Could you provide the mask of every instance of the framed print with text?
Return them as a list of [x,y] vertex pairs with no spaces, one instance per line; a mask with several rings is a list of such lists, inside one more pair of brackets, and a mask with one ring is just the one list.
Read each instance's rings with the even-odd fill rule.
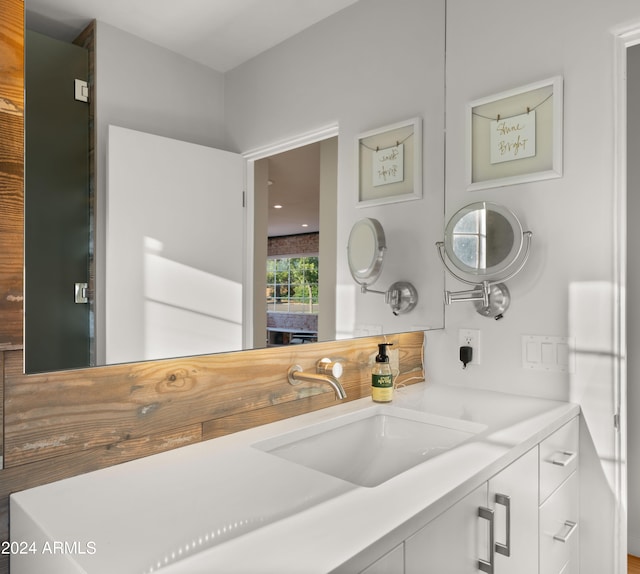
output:
[[422,130],[420,117],[409,120],[364,133],[357,137],[357,144],[356,156],[358,160],[357,179],[357,206],[362,207],[418,199],[422,198]]
[[471,191],[553,178],[562,177],[563,103],[563,79],[558,76],[471,102],[467,106],[467,150],[466,155],[467,189]]

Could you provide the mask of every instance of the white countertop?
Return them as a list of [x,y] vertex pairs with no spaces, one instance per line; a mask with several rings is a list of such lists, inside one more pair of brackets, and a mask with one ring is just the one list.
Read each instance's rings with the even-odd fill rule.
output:
[[366,398],[97,471],[11,495],[11,540],[29,551],[11,557],[11,574],[39,573],[142,574],[160,570],[163,574],[190,573],[328,573],[374,544],[381,555],[580,413],[575,404],[439,385],[422,383],[397,390],[393,405],[489,425],[487,430],[468,441],[375,487],[361,487],[287,461],[250,446],[259,441],[374,405]]

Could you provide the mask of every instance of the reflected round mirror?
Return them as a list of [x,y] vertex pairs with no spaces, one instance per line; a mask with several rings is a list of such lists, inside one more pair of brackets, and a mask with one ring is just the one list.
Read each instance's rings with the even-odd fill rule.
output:
[[444,246],[448,258],[460,271],[487,279],[495,279],[509,268],[518,258],[523,246],[523,232],[519,220],[509,209],[497,204],[486,202],[477,202],[464,207],[455,214],[446,226]]
[[349,267],[354,280],[361,285],[370,285],[378,279],[382,270],[383,258],[386,245],[384,231],[381,225],[376,219],[366,218],[356,222],[350,232],[347,250]]

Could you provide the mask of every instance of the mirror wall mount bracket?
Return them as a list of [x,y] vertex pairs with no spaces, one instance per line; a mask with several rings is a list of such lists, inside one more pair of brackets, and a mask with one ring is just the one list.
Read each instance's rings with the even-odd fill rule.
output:
[[454,302],[466,301],[470,301],[474,302],[476,310],[481,315],[498,320],[502,318],[510,303],[510,294],[506,284],[499,282],[492,283],[488,281],[484,281],[473,289],[465,291],[451,292],[453,291],[445,291],[445,303],[448,305]]
[[361,293],[373,293],[385,295],[385,303],[390,305],[393,314],[397,316],[408,313],[414,309],[418,302],[418,293],[415,287],[410,282],[402,281],[398,281],[394,283],[385,291],[370,289],[367,285],[363,284],[360,289]]
[[452,270],[447,261],[445,254],[444,242],[437,242],[436,244],[440,258],[447,272],[459,281],[473,286],[473,289],[462,291],[451,291],[445,290],[444,295],[445,303],[449,305],[455,302],[468,301],[474,302],[477,312],[483,316],[500,320],[509,307],[511,298],[509,291],[505,283],[521,271],[529,257],[533,232],[527,231],[522,233],[524,246],[519,263],[507,276],[495,280],[471,281],[462,277]]
[[392,284],[385,293],[385,303],[390,305],[394,315],[398,315],[407,313],[413,310],[417,304],[418,300],[418,294],[415,288],[410,282],[403,281],[399,281]]

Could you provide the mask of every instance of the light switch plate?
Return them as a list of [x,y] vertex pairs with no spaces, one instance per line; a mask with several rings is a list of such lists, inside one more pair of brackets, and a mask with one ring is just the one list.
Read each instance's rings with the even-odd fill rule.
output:
[[555,372],[566,372],[570,373],[574,372],[574,353],[575,343],[572,337],[541,336],[537,335],[522,335],[522,360],[523,368],[527,369],[548,371]]

